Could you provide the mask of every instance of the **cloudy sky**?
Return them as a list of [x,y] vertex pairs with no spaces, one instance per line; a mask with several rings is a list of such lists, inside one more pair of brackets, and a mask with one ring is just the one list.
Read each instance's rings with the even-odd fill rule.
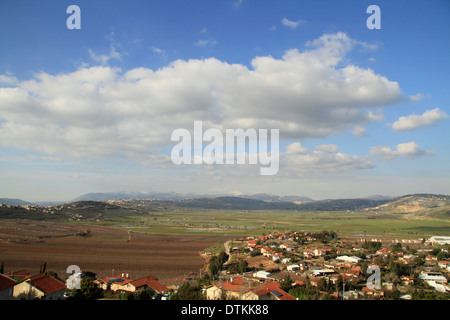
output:
[[[449,1],[365,1],[233,0],[97,1],[2,0],[0,6],[0,197],[19,198],[30,201],[45,200],[70,200],[84,193],[124,191],[202,193],[266,193],[309,196],[315,199],[422,193],[450,194],[449,137],[450,93],[449,80],[450,32]],[[172,132],[180,127],[192,132],[195,120],[203,121],[204,129],[273,129],[279,129],[279,170],[276,175],[260,176],[260,164],[200,165],[175,165],[169,156],[177,142],[170,141]],[[376,3],[381,10],[381,29],[369,29],[366,23],[371,15],[366,9]],[[66,9],[74,3],[81,10],[80,29],[67,29],[73,12]]]

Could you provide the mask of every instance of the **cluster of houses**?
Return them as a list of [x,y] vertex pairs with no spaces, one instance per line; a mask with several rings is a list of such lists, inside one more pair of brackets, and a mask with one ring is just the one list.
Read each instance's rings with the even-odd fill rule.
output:
[[[13,272],[7,275],[0,274],[0,300],[32,300],[36,299],[51,300],[62,300],[68,298],[68,293],[71,289],[76,288],[75,284],[80,282],[82,278],[88,276],[94,279],[96,274],[82,272],[70,277],[65,281],[59,278],[54,274],[41,274],[31,275],[29,271],[25,270]],[[169,288],[159,282],[157,278],[151,275],[137,279],[132,280],[129,273],[121,273],[114,275],[105,277],[94,280],[98,287],[104,290],[109,290],[115,292],[132,293],[151,288],[163,300],[168,298]]]
[[[358,299],[370,297],[382,297],[389,291],[397,290],[402,293],[401,298],[408,299],[408,291],[416,285],[417,278],[428,284],[427,289],[450,296],[448,281],[450,277],[450,255],[447,251],[450,241],[450,237],[433,237],[419,245],[413,250],[397,246],[396,248],[379,246],[375,249],[369,251],[363,244],[353,241],[345,242],[336,238],[326,239],[315,239],[316,234],[286,231],[282,233],[276,232],[262,236],[251,236],[234,240],[230,251],[231,257],[226,264],[232,264],[242,259],[252,265],[251,271],[235,274],[228,272],[225,264],[221,274],[202,288],[205,296],[208,300],[227,299],[250,300],[296,300],[287,288],[304,287],[316,287],[318,291],[324,282],[337,286],[343,284],[342,291],[331,292],[333,297],[341,299]],[[91,277],[99,288],[113,292],[134,293],[150,288],[163,299],[170,299],[169,292],[173,291],[151,275],[134,279],[127,273],[121,273],[96,279],[96,274],[84,272],[72,275],[65,281],[50,273],[31,275],[26,269],[6,274],[0,274],[0,300],[27,299],[61,300],[67,298],[67,294],[83,277]],[[369,275],[365,274],[368,265],[377,267],[381,270],[386,270],[386,265],[377,265],[377,260],[388,258],[397,264],[412,267],[417,274],[403,274],[394,281],[383,279],[381,288],[368,286],[365,282]],[[436,254],[428,245],[439,245],[444,254]],[[420,267],[416,268],[417,257],[423,260]],[[292,282],[287,287],[284,282],[287,278]],[[345,288],[346,284],[353,284],[352,289]],[[254,261],[260,264],[256,268]]]
[[280,282],[276,281],[268,281],[255,286],[248,284],[248,281],[241,277],[235,277],[223,282],[219,281],[206,288],[206,296],[208,300],[230,299],[241,300],[296,300],[296,298],[281,289]]
[[393,283],[389,281],[383,281],[381,289],[367,286],[366,280],[370,275],[364,273],[362,266],[365,261],[365,268],[369,265],[378,267],[382,271],[386,266],[376,265],[376,258],[393,258],[394,262],[407,266],[412,266],[419,255],[425,258],[418,278],[423,280],[429,287],[440,293],[450,294],[448,279],[450,276],[450,263],[447,259],[439,260],[437,256],[430,254],[431,249],[425,247],[430,243],[444,245],[450,242],[443,242],[447,237],[433,237],[412,253],[404,249],[394,251],[386,246],[370,253],[359,243],[355,242],[344,245],[342,241],[333,241],[325,243],[314,238],[314,234],[306,232],[293,232],[287,231],[282,233],[276,232],[262,236],[252,236],[236,240],[232,252],[235,259],[244,259],[249,262],[256,257],[264,257],[267,263],[260,263],[260,270],[248,272],[238,275],[227,275],[233,278],[212,284],[206,288],[207,299],[219,299],[229,297],[244,300],[256,298],[256,292],[263,292],[264,286],[279,287],[275,290],[279,295],[266,290],[266,294],[257,299],[292,299],[293,297],[279,288],[287,275],[292,279],[292,287],[309,285],[317,288],[322,279],[335,285],[340,281],[353,284],[358,290],[345,291],[345,284],[342,292],[333,292],[335,298],[358,299],[366,297],[383,297],[386,291],[400,290],[402,299],[410,299],[407,293],[415,284],[414,275],[403,275]]

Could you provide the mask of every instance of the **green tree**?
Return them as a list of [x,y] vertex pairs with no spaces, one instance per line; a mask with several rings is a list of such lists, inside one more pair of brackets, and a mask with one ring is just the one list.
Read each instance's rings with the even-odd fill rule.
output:
[[448,254],[444,251],[441,251],[437,254],[437,258],[440,260],[442,260],[448,258]]
[[240,259],[238,266],[238,271],[239,273],[243,273],[247,271],[248,266],[248,262],[242,259]]
[[209,264],[209,271],[212,276],[216,275],[220,270],[222,267],[222,266],[228,258],[228,255],[224,252],[222,251],[219,255],[213,256],[211,258]]
[[155,295],[155,291],[151,288],[147,288],[144,290],[142,290],[138,292],[135,294],[135,298],[138,300],[151,300],[151,298]]
[[40,269],[40,274],[44,274],[46,270],[46,262],[42,263],[41,262]]
[[423,258],[424,257],[419,256],[415,258],[413,262],[415,264],[413,265],[419,266],[424,264],[425,262]]
[[342,277],[343,276],[339,275],[336,281],[335,286],[336,291],[339,292],[343,290],[343,286],[344,282]]
[[87,278],[82,279],[80,285],[80,289],[73,289],[72,292],[72,298],[76,300],[94,300],[98,299],[102,297],[103,290],[97,286],[97,284],[89,277],[85,277]]
[[283,280],[283,281],[280,285],[280,287],[283,291],[288,292],[292,287],[292,280],[290,276],[291,275],[286,275]]
[[221,264],[218,256],[212,256],[209,262],[209,266],[208,268],[211,275],[213,276],[215,275],[220,271],[222,264]]
[[185,282],[180,286],[178,290],[171,298],[171,300],[204,300],[204,297],[201,291],[201,287],[198,285],[192,285],[188,282]]

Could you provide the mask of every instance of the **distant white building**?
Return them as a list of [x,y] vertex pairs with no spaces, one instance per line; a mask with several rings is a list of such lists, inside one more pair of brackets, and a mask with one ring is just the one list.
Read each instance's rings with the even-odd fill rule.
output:
[[433,236],[428,240],[432,243],[431,244],[445,245],[450,244],[450,237],[448,236]]
[[450,292],[450,288],[449,287],[435,281],[429,280],[431,281],[427,281],[427,284],[435,289],[436,291],[444,293],[446,292]]
[[337,260],[351,263],[357,263],[361,261],[362,259],[358,257],[354,256],[340,256],[336,258]]
[[437,272],[422,272],[419,276],[419,278],[427,282],[432,282],[444,285],[446,285],[448,281],[446,277],[444,277],[441,273]]
[[301,269],[299,268],[301,267],[297,264],[295,264],[287,266],[287,270],[289,271],[293,271]]
[[313,271],[314,275],[314,276],[318,276],[329,275],[335,273],[335,270],[331,269],[318,269]]
[[264,271],[258,271],[252,275],[257,278],[259,278],[266,279],[272,276],[272,274],[268,272]]

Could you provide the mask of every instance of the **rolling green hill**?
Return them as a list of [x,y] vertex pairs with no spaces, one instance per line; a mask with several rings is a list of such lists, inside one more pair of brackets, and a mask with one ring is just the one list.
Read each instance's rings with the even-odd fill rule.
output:
[[401,197],[395,198],[390,201],[366,210],[382,213],[392,213],[408,215],[412,217],[423,217],[443,219],[450,219],[450,196],[445,195],[425,194],[416,194],[412,195],[406,195]]

